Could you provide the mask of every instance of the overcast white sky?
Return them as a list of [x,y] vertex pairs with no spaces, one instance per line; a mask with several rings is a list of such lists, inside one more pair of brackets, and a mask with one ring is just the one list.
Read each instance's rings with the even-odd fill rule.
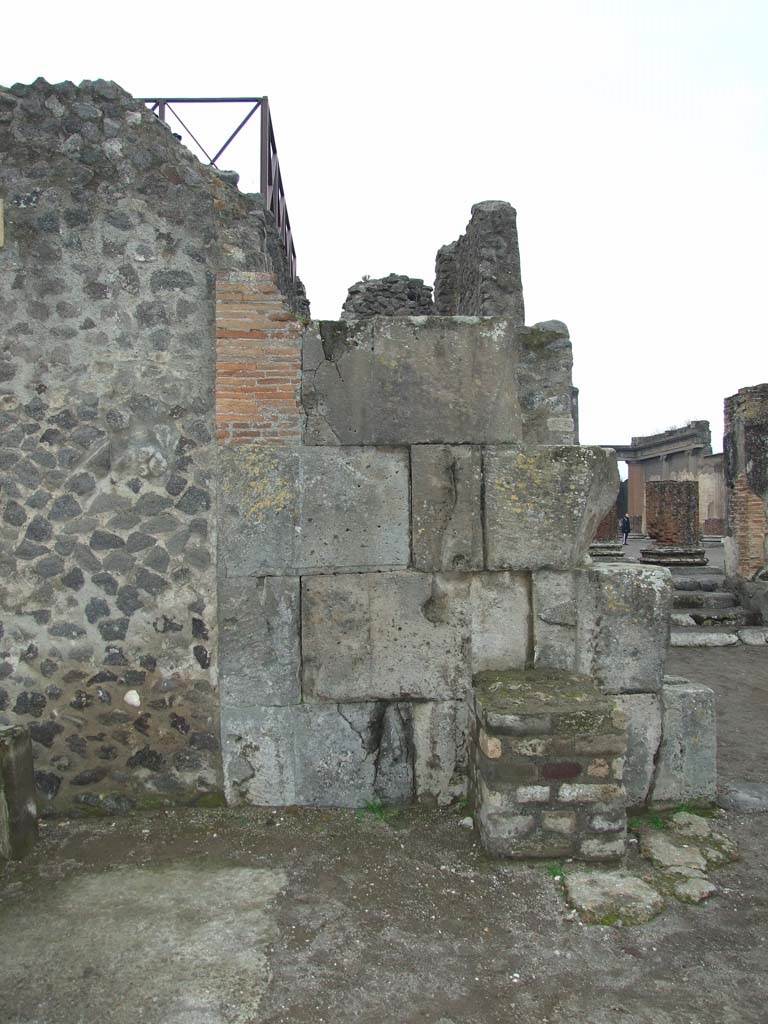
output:
[[[135,95],[269,95],[302,277],[317,318],[337,318],[348,286],[365,274],[403,273],[433,281],[435,250],[463,232],[473,201],[505,198],[517,208],[527,320],[564,319],[573,339],[583,443],[617,443],[697,418],[711,420],[715,450],[720,450],[723,397],[768,379],[766,288],[768,214],[768,3],[762,0],[512,0],[505,3],[397,0],[381,4],[332,0],[200,4],[75,2],[9,6],[3,15],[2,83],[111,77]],[[258,137],[256,123],[224,163],[240,171],[246,185],[256,188]],[[235,109],[211,122],[187,112],[212,146],[229,132]]]

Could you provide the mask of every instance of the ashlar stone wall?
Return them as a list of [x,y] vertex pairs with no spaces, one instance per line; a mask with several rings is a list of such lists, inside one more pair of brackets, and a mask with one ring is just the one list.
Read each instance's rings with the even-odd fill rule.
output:
[[[384,318],[359,324],[326,322],[309,324],[301,336],[301,441],[267,437],[222,448],[218,511],[221,705],[226,793],[231,802],[359,805],[370,800],[405,802],[418,797],[446,802],[465,792],[466,740],[474,674],[533,664],[537,640],[533,611],[534,574],[538,569],[568,573],[583,565],[597,522],[614,500],[619,478],[611,452],[575,446],[570,404],[570,346],[562,324],[519,329],[503,318]],[[263,338],[251,341],[255,359]]]
[[217,630],[214,499],[216,456],[214,413],[214,271],[277,274],[295,311],[304,311],[303,292],[271,258],[274,230],[259,198],[243,196],[196,160],[155,117],[112,82],[50,85],[42,81],[0,91],[0,196],[4,209],[4,239],[0,258],[0,724],[23,724],[32,734],[38,794],[45,808],[94,810],[219,797],[222,781],[215,651]]

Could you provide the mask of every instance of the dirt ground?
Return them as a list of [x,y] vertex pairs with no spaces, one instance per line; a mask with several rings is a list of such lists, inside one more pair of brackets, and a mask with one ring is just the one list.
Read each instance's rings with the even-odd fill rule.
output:
[[[34,857],[0,872],[0,1021],[5,1024],[286,1024],[359,1022],[425,1024],[764,1024],[768,1019],[768,815],[727,815],[722,822],[743,850],[741,861],[713,874],[722,891],[705,905],[673,905],[651,923],[633,928],[588,927],[574,919],[547,867],[490,861],[479,849],[473,833],[461,827],[462,808],[439,811],[416,808],[382,818],[369,812],[232,810],[160,812],[142,817],[47,823]],[[765,741],[768,724],[768,652],[739,648],[671,651],[668,671],[713,685],[718,694],[721,768],[724,779],[768,782]]]

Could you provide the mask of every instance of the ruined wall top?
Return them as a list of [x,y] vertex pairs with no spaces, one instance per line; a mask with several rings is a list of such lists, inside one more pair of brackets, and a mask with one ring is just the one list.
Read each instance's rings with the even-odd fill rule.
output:
[[440,315],[504,316],[513,323],[522,325],[525,319],[515,210],[509,203],[501,201],[486,201],[473,205],[467,230],[457,241],[443,247],[437,252],[434,294],[437,311]]
[[[90,222],[96,214],[107,224],[131,218],[131,211],[152,211],[152,217],[187,225],[195,235],[195,260],[213,270],[271,271],[297,315],[309,314],[302,282],[292,282],[277,231],[260,195],[243,195],[214,170],[200,163],[156,116],[115,83],[104,80],[51,84],[40,78],[31,84],[0,88],[0,183],[10,212],[36,209],[36,216],[50,219],[48,261],[52,264],[59,249],[59,215],[54,211],[68,201],[63,229],[77,229],[77,209]],[[23,247],[32,239],[21,215],[10,226],[7,244]]]
[[364,278],[351,286],[343,306],[341,320],[362,319],[380,315],[390,316],[431,315],[435,313],[431,289],[423,280],[392,273],[381,279],[368,279]]

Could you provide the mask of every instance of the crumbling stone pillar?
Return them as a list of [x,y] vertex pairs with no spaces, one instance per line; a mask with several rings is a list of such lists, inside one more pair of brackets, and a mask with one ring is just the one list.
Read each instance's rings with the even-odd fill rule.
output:
[[471,765],[475,820],[484,847],[494,855],[514,858],[574,856],[582,860],[607,860],[624,855],[626,828],[625,795],[622,778],[627,742],[625,716],[612,699],[603,695],[594,679],[569,673],[535,670],[481,673],[474,678],[474,719],[471,736]]
[[615,503],[599,523],[593,540],[589,548],[589,554],[594,561],[613,561],[624,557],[623,545],[618,539],[618,523],[619,519],[617,502]]
[[363,279],[350,287],[342,309],[341,320],[365,319],[376,316],[411,316],[434,315],[435,311],[431,288],[421,279],[416,279],[401,275],[392,274],[380,279]]
[[737,394],[725,399],[725,429],[724,444],[727,497],[727,536],[725,542],[725,566],[727,575],[753,579],[768,565],[768,382],[757,386],[740,389]]
[[436,256],[435,300],[438,314],[448,316],[458,315],[503,316],[518,326],[524,324],[525,320],[515,209],[508,202],[486,201],[473,205],[467,231],[455,242],[441,248]]
[[700,531],[698,505],[698,482],[694,480],[665,480],[646,483],[646,520],[648,533],[654,542],[652,546],[641,551],[641,560],[646,563],[662,565],[706,565],[708,561],[700,544]]

